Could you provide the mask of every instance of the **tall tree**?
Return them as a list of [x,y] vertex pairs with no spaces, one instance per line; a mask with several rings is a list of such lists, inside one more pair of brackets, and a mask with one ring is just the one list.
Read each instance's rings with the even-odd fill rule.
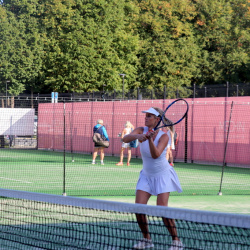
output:
[[249,0],[237,0],[233,1],[223,0],[196,0],[197,15],[194,25],[197,39],[202,50],[201,64],[202,78],[196,80],[202,83],[217,83],[229,81],[232,82],[249,81],[249,77],[246,77],[247,72],[249,72],[249,49],[250,45],[249,20]]
[[189,86],[193,77],[195,77],[199,72],[197,67],[199,52],[199,47],[197,46],[192,27],[192,21],[196,13],[194,6],[191,1],[185,0],[172,0],[168,1],[154,0],[140,0],[138,2],[141,12],[138,21],[138,31],[140,35],[141,43],[141,48],[139,56],[140,60],[140,71],[139,80],[141,83],[141,87],[145,87],[162,88],[164,84],[170,89],[177,89],[181,90],[183,86]]
[[[24,90],[24,84],[22,81],[25,77],[25,73],[22,68],[22,62],[24,58],[22,52],[23,48],[25,47],[25,43],[23,39],[21,39],[23,35],[20,29],[17,21],[13,13],[9,12],[4,8],[0,4],[0,35],[1,33],[0,40],[0,79],[2,83],[1,88],[2,92],[5,92],[6,82],[8,82],[7,86],[7,90],[10,95],[17,95]],[[19,68],[16,67],[19,66]]]
[[28,88],[35,88],[36,91],[40,85],[37,84],[41,71],[43,50],[43,46],[40,37],[40,35],[37,24],[37,13],[38,1],[34,0],[26,1],[8,0],[3,2],[1,8],[5,15],[1,15],[2,19],[1,26],[1,35],[0,40],[2,40],[2,48],[0,49],[2,53],[1,57],[3,58],[2,63],[2,73],[3,71],[2,77],[10,81],[8,92],[13,95],[17,95]]
[[104,0],[69,0],[59,1],[44,1],[44,13],[42,22],[46,30],[45,46],[46,56],[44,62],[44,67],[46,71],[44,75],[44,80],[50,89],[62,92],[77,92],[97,90],[108,89],[115,89],[122,82],[118,73],[126,73],[128,81],[128,83],[134,82],[136,75],[137,59],[136,54],[138,46],[138,40],[132,30],[126,29],[127,25],[125,16],[126,12],[134,11],[132,5],[123,0],[112,0],[108,1]]

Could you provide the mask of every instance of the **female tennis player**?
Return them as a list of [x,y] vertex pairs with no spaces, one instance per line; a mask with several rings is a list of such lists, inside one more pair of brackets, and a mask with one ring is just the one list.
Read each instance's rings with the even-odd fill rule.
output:
[[167,134],[169,139],[168,142],[167,149],[166,158],[170,163],[171,166],[174,166],[173,157],[172,149],[173,150],[175,149],[174,140],[174,135],[175,131],[174,130],[174,126],[169,126],[171,127],[167,127]]
[[[127,166],[130,166],[131,154],[131,148],[129,143],[126,143],[122,142],[122,144],[120,154],[120,161],[115,165],[119,166],[123,166],[124,151],[127,147],[128,151]],[[126,135],[130,133],[132,130],[133,132],[134,126],[130,123],[132,122],[128,121],[125,124],[125,126],[121,134],[121,139]]]
[[[161,109],[153,107],[141,113],[146,113],[145,120],[145,127],[139,127],[134,130],[123,138],[123,142],[127,143],[137,139],[141,142],[140,147],[143,163],[143,168],[140,174],[136,189],[136,198],[135,202],[141,204],[147,204],[149,198],[153,195],[157,196],[157,205],[162,206],[168,206],[169,194],[174,191],[183,192],[177,175],[174,169],[168,162],[166,158],[166,154],[168,142],[168,135],[161,130],[152,131],[160,120],[163,113]],[[146,216],[137,214],[137,221],[144,237],[138,243],[134,245],[134,249],[142,249],[154,247],[148,228]],[[175,225],[175,221],[172,219],[163,218],[163,221],[172,237],[172,246],[168,249],[183,249],[182,243],[178,237]]]

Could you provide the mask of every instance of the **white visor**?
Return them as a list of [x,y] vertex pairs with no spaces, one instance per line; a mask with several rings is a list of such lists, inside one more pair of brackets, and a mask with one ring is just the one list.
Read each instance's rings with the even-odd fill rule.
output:
[[142,113],[150,113],[155,115],[158,116],[160,115],[158,111],[157,111],[153,108],[152,107],[147,110],[145,111],[142,111]]

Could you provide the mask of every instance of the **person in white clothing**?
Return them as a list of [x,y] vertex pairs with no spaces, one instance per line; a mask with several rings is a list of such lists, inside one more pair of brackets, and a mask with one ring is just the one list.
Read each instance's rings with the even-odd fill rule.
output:
[[[127,147],[128,150],[128,153],[127,166],[130,166],[131,154],[131,148],[129,143],[126,143],[122,141],[122,145],[120,153],[120,161],[115,165],[119,166],[123,166],[123,163],[124,151]],[[127,121],[125,124],[125,128],[123,130],[121,134],[121,141],[125,135],[127,135],[133,131],[134,127],[130,122],[131,121]]]
[[172,150],[176,149],[175,148],[174,141],[174,127],[172,126],[170,127],[166,127],[167,131],[168,139],[169,137],[167,148],[166,158],[170,163],[171,166],[174,166]]
[[[168,142],[168,135],[161,130],[152,131],[158,123],[163,112],[161,109],[154,107],[142,112],[146,114],[145,119],[145,127],[138,127],[129,134],[123,137],[123,142],[128,143],[131,141],[138,139],[140,143],[140,149],[142,157],[143,166],[136,188],[136,197],[135,202],[141,204],[147,204],[149,198],[153,195],[157,196],[157,205],[162,206],[168,206],[169,194],[174,191],[182,192],[181,186],[177,174],[166,158],[166,154]],[[136,249],[142,249],[155,247],[151,239],[147,223],[147,219],[145,215],[137,214],[137,221],[142,232],[143,239],[133,246]],[[178,237],[174,219],[163,218],[163,221],[172,237],[172,246],[168,249],[183,249],[182,243]]]

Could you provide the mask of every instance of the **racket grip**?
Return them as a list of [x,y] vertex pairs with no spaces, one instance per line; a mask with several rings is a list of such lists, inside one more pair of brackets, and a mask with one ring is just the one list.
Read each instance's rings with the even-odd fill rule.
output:
[[149,131],[145,134],[147,135],[151,132],[155,131],[153,130],[147,130]]
[[[150,130],[145,134],[147,135],[151,132],[155,131],[152,129]],[[143,142],[139,140],[140,144],[141,143]]]

